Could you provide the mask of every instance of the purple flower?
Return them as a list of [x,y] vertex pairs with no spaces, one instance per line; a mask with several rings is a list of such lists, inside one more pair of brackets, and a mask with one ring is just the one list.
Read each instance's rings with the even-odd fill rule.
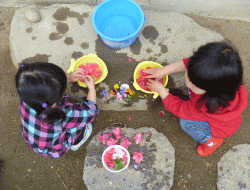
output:
[[107,91],[109,90],[103,90],[102,93],[103,96],[105,97],[109,96],[108,95]]
[[125,88],[121,88],[120,90],[120,94],[124,94],[126,89]]

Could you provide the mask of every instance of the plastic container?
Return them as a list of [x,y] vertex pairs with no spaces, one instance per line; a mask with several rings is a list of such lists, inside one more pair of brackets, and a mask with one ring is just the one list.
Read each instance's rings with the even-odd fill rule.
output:
[[[104,80],[108,74],[108,70],[106,64],[95,54],[89,54],[80,58],[76,61],[74,60],[76,59],[71,59],[71,65],[69,69],[68,68],[67,73],[69,73],[75,71],[82,63],[85,67],[86,63],[96,63],[100,66],[99,67],[98,69],[102,70],[102,73],[100,77],[96,79],[95,84],[97,84]],[[82,81],[77,81],[79,85],[79,86],[83,87],[87,87],[86,83],[80,82]]]
[[99,35],[103,42],[108,46],[115,49],[120,49],[125,48],[131,45],[136,39],[145,21],[145,17],[141,8],[137,3],[131,0],[106,0],[99,4],[95,10],[92,17],[92,22],[95,30]]
[[[102,156],[102,163],[103,165],[108,171],[118,173],[116,172],[121,172],[125,170],[128,166],[130,162],[130,155],[126,148],[122,147],[124,146],[118,145],[114,145],[107,147],[103,153]],[[105,153],[111,149],[111,148],[120,149],[125,151],[127,155],[128,160],[127,161],[127,165],[126,163],[125,167],[120,170],[114,170],[110,169],[106,163],[105,164],[104,157]]]
[[[154,94],[153,97],[155,100],[159,95],[159,93],[158,92],[150,91],[143,90],[136,81],[136,79],[140,77],[139,72],[142,69],[146,69],[147,67],[156,68],[160,68],[164,67],[160,64],[152,61],[144,61],[140,63],[139,63],[136,68],[134,72],[134,81],[133,85],[137,91],[138,90],[143,91],[145,93],[150,94]],[[168,82],[168,75],[167,75],[163,77],[163,85],[166,86]]]

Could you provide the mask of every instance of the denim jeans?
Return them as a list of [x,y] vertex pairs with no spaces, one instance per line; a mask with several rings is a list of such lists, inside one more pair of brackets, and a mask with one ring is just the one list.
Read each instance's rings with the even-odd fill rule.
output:
[[180,119],[180,124],[183,130],[188,134],[196,141],[202,143],[206,143],[212,136],[212,134],[209,123],[205,121],[194,121],[190,120]]

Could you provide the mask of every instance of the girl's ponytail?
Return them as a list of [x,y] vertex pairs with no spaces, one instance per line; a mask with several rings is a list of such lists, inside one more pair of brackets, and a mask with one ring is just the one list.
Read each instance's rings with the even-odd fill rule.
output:
[[61,121],[57,124],[61,124],[66,118],[66,116],[65,112],[58,108],[52,108],[49,106],[45,107],[44,109],[47,111],[45,112],[47,116],[43,121],[44,122],[48,123],[46,124],[50,124],[54,125],[56,121]]

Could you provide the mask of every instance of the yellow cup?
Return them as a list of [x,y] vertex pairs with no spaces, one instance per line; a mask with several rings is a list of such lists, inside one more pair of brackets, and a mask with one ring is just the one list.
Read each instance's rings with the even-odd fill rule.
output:
[[[148,67],[155,68],[160,68],[164,67],[160,64],[152,61],[144,61],[140,63],[139,63],[136,68],[134,72],[134,81],[133,85],[137,91],[138,90],[139,90],[145,93],[150,94],[154,94],[153,97],[155,100],[159,95],[159,93],[158,92],[150,91],[143,90],[139,85],[136,80],[136,79],[140,77],[139,72],[141,69],[145,69],[144,70]],[[163,77],[163,85],[166,86],[168,82],[168,75],[167,75]]]
[[[96,54],[92,54],[92,53],[85,56],[83,56],[76,61],[74,60],[76,59],[71,59],[71,65],[67,72],[68,73],[75,71],[80,65],[82,65],[86,66],[86,63],[97,63],[99,66],[99,68],[102,72],[101,76],[99,78],[95,79],[95,84],[97,84],[104,80],[107,76],[108,74],[108,70],[106,65]],[[79,86],[83,87],[87,87],[86,83],[80,82],[82,81],[77,81],[79,85]]]

